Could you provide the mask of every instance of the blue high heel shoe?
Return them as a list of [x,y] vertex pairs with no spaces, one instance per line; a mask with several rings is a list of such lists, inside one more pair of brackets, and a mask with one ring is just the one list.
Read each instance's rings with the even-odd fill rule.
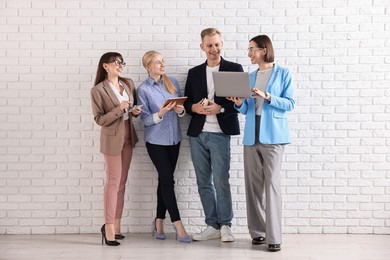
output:
[[180,237],[178,234],[177,230],[175,226],[173,226],[173,228],[176,234],[176,240],[180,241],[178,242],[191,243],[192,241],[192,240],[188,235],[184,237]]
[[152,225],[152,236],[153,236],[157,239],[165,240],[166,237],[164,233],[160,234],[161,233],[157,233],[156,220],[155,218],[152,222],[151,227]]

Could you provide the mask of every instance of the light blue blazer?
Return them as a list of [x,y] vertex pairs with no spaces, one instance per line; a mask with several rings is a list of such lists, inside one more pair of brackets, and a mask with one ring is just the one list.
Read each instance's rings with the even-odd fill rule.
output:
[[[260,129],[260,135],[258,138],[261,144],[287,144],[291,142],[287,117],[287,112],[292,110],[295,106],[295,102],[293,98],[293,88],[291,82],[291,76],[288,69],[274,64],[273,72],[267,85],[265,90],[271,95],[271,102],[265,101],[262,106]],[[255,145],[255,113],[256,107],[254,98],[248,98],[243,100],[243,104],[240,108],[236,107],[238,111],[246,116],[243,144],[247,146]],[[255,85],[256,77],[258,70],[249,73],[250,81],[250,86],[252,89]]]

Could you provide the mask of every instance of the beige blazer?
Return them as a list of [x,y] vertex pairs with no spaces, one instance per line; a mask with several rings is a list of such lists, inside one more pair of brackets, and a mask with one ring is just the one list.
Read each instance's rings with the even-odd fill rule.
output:
[[[125,128],[123,123],[123,117],[124,111],[120,107],[120,103],[114,92],[110,86],[108,80],[104,80],[91,89],[91,96],[92,108],[95,122],[101,126],[100,139],[100,152],[109,155],[118,155],[122,150],[124,144],[125,132]],[[136,104],[136,93],[134,84],[131,79],[128,79],[129,85],[122,81],[121,82],[130,99],[130,107]],[[138,141],[138,140],[132,121],[132,117],[130,112],[128,123],[130,124],[130,134],[133,148]]]

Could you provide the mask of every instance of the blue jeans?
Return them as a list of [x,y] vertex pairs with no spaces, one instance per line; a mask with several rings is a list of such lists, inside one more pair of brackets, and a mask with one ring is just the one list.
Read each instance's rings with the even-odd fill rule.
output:
[[198,190],[206,217],[205,221],[208,226],[218,229],[223,225],[231,226],[231,221],[233,217],[232,202],[229,180],[230,158],[230,136],[222,133],[217,133],[203,132],[197,137],[189,137],[192,159],[196,174]]

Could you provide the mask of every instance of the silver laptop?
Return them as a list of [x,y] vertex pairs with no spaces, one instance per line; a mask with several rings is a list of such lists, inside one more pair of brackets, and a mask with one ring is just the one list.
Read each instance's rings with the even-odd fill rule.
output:
[[212,72],[216,96],[227,97],[236,97],[245,98],[252,97],[252,94],[249,82],[249,76],[248,72],[236,72],[219,71],[215,72]]

